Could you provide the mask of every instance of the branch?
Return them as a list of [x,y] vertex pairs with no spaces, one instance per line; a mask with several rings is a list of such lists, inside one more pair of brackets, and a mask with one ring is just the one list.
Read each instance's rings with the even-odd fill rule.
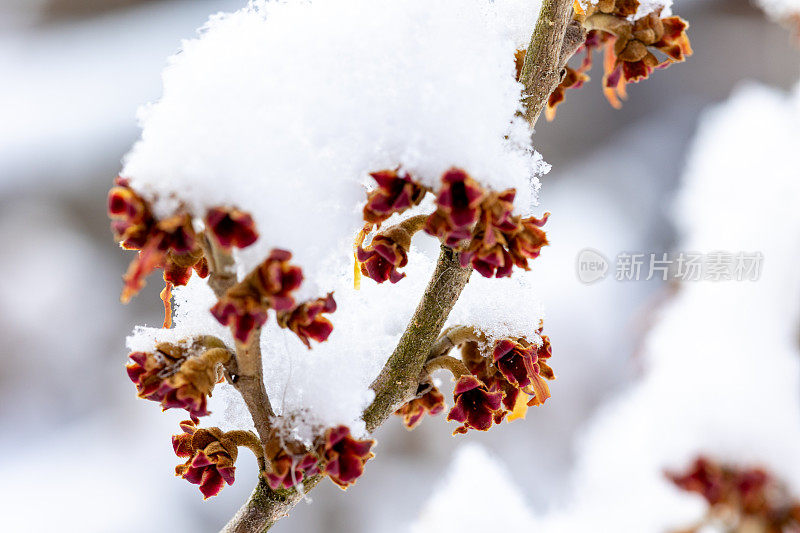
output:
[[322,479],[323,475],[317,475],[306,479],[303,483],[304,492],[300,492],[296,488],[273,490],[261,479],[246,504],[241,507],[227,525],[222,529],[221,533],[263,533],[270,529],[277,521],[286,516],[293,507],[297,505],[307,492],[314,488]]
[[[374,431],[403,403],[415,395],[423,366],[452,308],[469,280],[471,269],[460,267],[457,253],[446,247],[442,247],[435,271],[413,316],[394,351],[371,387],[377,396],[362,415],[369,433]],[[531,125],[536,122],[550,95],[560,81],[562,68],[582,42],[585,36],[580,25],[571,24],[571,0],[544,0],[534,33],[524,61],[521,80],[525,86],[525,114]],[[248,501],[224,528],[223,533],[262,533],[270,529],[275,522],[286,515],[302,498],[304,494],[295,489],[273,491],[262,479]],[[320,481],[321,476],[314,476],[304,482],[304,490],[308,491]],[[209,282],[214,287],[214,277]]]
[[[376,398],[363,414],[368,431],[372,432],[384,422],[394,411],[395,407],[414,395],[418,386],[421,372],[430,352],[430,348],[439,334],[452,308],[469,279],[472,269],[460,266],[457,254],[448,248],[442,247],[437,265],[420,303],[393,353],[371,387],[376,393]],[[295,488],[286,490],[272,490],[262,479],[248,501],[223,529],[223,533],[262,533],[270,529],[275,522],[286,515],[323,477],[318,475],[304,481],[302,493]]]
[[525,106],[525,117],[533,127],[544,108],[550,95],[562,80],[562,70],[570,58],[585,39],[585,34],[578,22],[571,23],[572,11],[572,0],[544,0],[530,44],[527,49],[520,78],[525,88],[523,102]]
[[[251,341],[247,344],[236,342],[235,357],[230,359],[225,365],[225,376],[227,381],[236,388],[244,400],[259,436],[265,453],[273,433],[272,420],[274,413],[266,391],[263,375],[260,338],[262,329],[258,328],[251,333]],[[215,244],[214,238],[204,234],[202,244],[209,269],[209,284],[217,298],[221,298],[237,282],[232,255]],[[267,462],[262,464],[269,468],[269,463]]]
[[472,269],[460,266],[457,253],[451,249],[443,246],[434,272],[420,303],[394,351],[371,387],[377,394],[371,405],[365,410],[363,417],[368,431],[372,432],[378,427],[403,403],[415,395],[420,373],[432,346],[440,332],[451,310],[469,279]]

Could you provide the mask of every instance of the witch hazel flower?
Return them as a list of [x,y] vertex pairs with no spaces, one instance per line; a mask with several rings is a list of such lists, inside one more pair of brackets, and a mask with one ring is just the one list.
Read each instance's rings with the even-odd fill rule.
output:
[[198,486],[205,499],[218,494],[225,484],[232,485],[235,480],[235,463],[238,457],[238,447],[243,446],[250,448],[259,458],[262,454],[261,445],[257,436],[251,432],[238,430],[225,432],[216,427],[206,428],[199,428],[194,421],[183,421],[180,425],[182,433],[172,436],[173,450],[178,457],[187,458],[186,462],[175,468],[176,476]]
[[333,293],[329,293],[327,296],[303,303],[288,311],[278,312],[277,318],[280,327],[289,329],[294,332],[307,348],[311,348],[310,340],[323,343],[333,331],[333,325],[323,314],[336,312],[337,305],[333,297]]
[[[602,0],[594,5],[587,5],[585,11],[575,15],[589,32],[585,46],[588,55],[591,47],[602,47],[605,51],[604,69],[605,73],[603,82],[605,96],[614,107],[620,107],[620,98],[626,98],[625,84],[646,79],[655,69],[663,69],[676,62],[682,62],[693,53],[686,32],[689,23],[677,16],[660,18],[660,9],[635,20],[632,19],[640,7],[637,0]],[[661,53],[664,59],[659,59],[653,52]]]
[[781,483],[771,474],[760,468],[746,467],[724,464],[700,455],[684,473],[667,472],[667,477],[677,486],[685,491],[699,494],[704,498],[709,506],[709,511],[700,523],[689,529],[680,529],[680,531],[700,531],[707,526],[726,525],[726,531],[781,532],[795,531],[800,529],[800,501],[790,493],[785,485]]
[[370,224],[374,224],[378,226],[392,215],[396,213],[402,213],[408,209],[420,203],[426,194],[426,189],[414,181],[408,173],[397,170],[382,170],[369,174],[377,182],[377,188],[368,193],[366,204],[363,209],[363,216],[365,221]]
[[[469,429],[487,430],[493,424],[499,424],[509,415],[509,420],[524,418],[528,407],[542,404],[551,396],[546,380],[552,380],[555,376],[546,361],[552,355],[549,339],[538,331],[542,342],[538,345],[521,338],[507,338],[491,342],[483,333],[472,327],[457,326],[447,330],[438,340],[425,368],[429,372],[439,368],[447,368],[457,380],[454,396],[456,404],[448,416],[448,420],[454,420],[464,424],[453,434],[464,433]],[[445,354],[452,348],[460,345],[460,360]]]
[[268,316],[268,310],[283,311],[291,309],[294,305],[292,293],[299,288],[303,280],[302,269],[290,263],[293,254],[285,250],[273,249],[267,258],[252,272],[239,283],[229,289],[226,293],[211,309],[212,315],[223,325],[230,326],[236,340],[245,344],[249,342],[253,331],[265,323]]
[[542,336],[542,345],[538,347],[522,339],[511,340],[507,338],[496,343],[492,353],[493,363],[506,380],[515,387],[520,389],[532,396],[530,405],[536,405],[543,404],[550,396],[549,387],[545,380],[551,380],[555,378],[554,373],[545,360],[552,356],[550,342],[548,336]]
[[461,376],[456,384],[453,395],[455,404],[448,414],[447,419],[464,424],[453,431],[453,435],[466,433],[468,429],[475,429],[481,431],[486,431],[491,427],[497,413],[501,410],[502,392],[489,390],[485,384],[472,375]]
[[267,483],[273,490],[282,489],[289,489],[302,483],[304,479],[319,474],[318,458],[311,453],[292,454],[282,447],[278,454],[271,461],[271,467],[270,471],[264,473],[264,477]]
[[459,252],[459,259],[462,266],[470,266],[484,277],[506,277],[511,275],[514,266],[528,270],[528,260],[538,257],[542,247],[548,244],[545,234],[541,227],[547,219],[547,214],[541,219],[534,217],[523,218],[514,214],[514,200],[517,192],[513,189],[496,192],[485,189],[462,169],[453,168],[444,173],[436,202],[437,210],[428,216],[424,226],[426,233],[437,237],[447,246]]
[[221,206],[209,209],[205,218],[207,227],[221,248],[228,250],[235,248],[246,248],[255,242],[258,238],[258,233],[251,215],[232,207]]
[[463,169],[453,168],[443,173],[441,186],[436,199],[437,210],[429,216],[425,226],[426,232],[441,239],[448,246],[453,247],[472,236],[472,228],[478,219],[480,204],[485,194],[483,187]]
[[423,385],[419,387],[425,391],[406,403],[396,410],[394,414],[403,418],[403,422],[408,430],[413,430],[422,420],[425,414],[432,416],[438,415],[446,408],[444,397],[438,389],[430,383],[426,386]]
[[340,426],[326,430],[321,455],[324,462],[324,473],[341,488],[345,489],[355,482],[363,473],[365,463],[375,455],[370,450],[375,445],[375,440],[358,440],[353,438],[348,427],[344,426]]
[[123,278],[124,284],[121,300],[127,302],[144,287],[146,277],[156,269],[163,268],[165,282],[174,285],[184,285],[188,282],[193,268],[202,278],[208,274],[208,267],[188,213],[179,213],[161,220],[156,220],[147,202],[131,188],[128,181],[118,177],[108,196],[108,212],[112,220],[111,226],[115,237],[124,249],[138,250],[139,254],[131,263]]
[[186,409],[193,418],[209,415],[206,401],[221,376],[222,365],[231,358],[230,352],[219,339],[207,335],[191,341],[176,344],[166,343],[159,343],[153,352],[134,352],[129,355],[130,361],[126,368],[129,377],[136,386],[139,397],[160,403],[163,410],[174,408]]
[[409,218],[398,224],[382,231],[375,235],[368,246],[362,246],[363,242],[357,242],[356,257],[362,274],[378,283],[389,281],[395,284],[406,276],[397,270],[408,264],[408,253],[413,235],[422,229],[427,219],[426,214]]

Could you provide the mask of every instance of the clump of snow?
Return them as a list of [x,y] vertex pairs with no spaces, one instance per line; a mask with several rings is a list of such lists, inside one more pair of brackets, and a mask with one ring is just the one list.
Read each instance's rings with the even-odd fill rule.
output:
[[531,272],[516,271],[510,278],[491,279],[476,275],[472,277],[450,314],[447,325],[456,325],[473,326],[485,333],[489,341],[505,338],[524,338],[536,344],[540,344],[541,338],[536,332],[544,315],[543,307],[540,301],[536,298],[531,279],[535,275],[537,263],[533,260]]
[[[368,172],[401,165],[426,185],[437,187],[442,172],[453,165],[464,168],[485,185],[498,189],[517,188],[520,211],[529,209],[544,164],[531,145],[529,125],[519,116],[521,85],[514,80],[515,34],[520,34],[519,25],[511,22],[515,3],[506,0],[502,10],[486,0],[409,0],[330,0],[317,2],[257,2],[235,13],[213,16],[198,38],[184,42],[180,53],[172,57],[163,74],[163,97],[141,111],[142,138],[128,155],[121,175],[130,178],[133,187],[155,202],[156,213],[163,216],[184,202],[197,216],[213,205],[232,204],[253,214],[262,238],[239,256],[244,270],[249,271],[275,246],[292,250],[312,281],[349,259],[349,246],[362,223],[360,212]],[[319,295],[325,288],[316,288],[307,295]]]
[[423,510],[419,518],[410,529],[412,533],[458,533],[500,531],[532,531],[533,516],[525,505],[522,488],[515,485],[507,468],[484,448],[476,444],[466,444],[458,449],[445,479]]
[[[154,204],[157,215],[164,216],[182,204],[200,217],[210,205],[232,204],[253,214],[261,236],[253,246],[235,253],[240,276],[261,262],[272,247],[290,249],[306,277],[298,301],[333,292],[339,308],[330,317],[335,329],[327,341],[307,350],[292,332],[278,327],[273,315],[261,332],[266,389],[277,413],[286,415],[287,431],[307,440],[319,426],[346,424],[356,433],[363,430],[360,414],[374,396],[368,387],[390,355],[422,295],[438,254],[438,242],[422,233],[415,237],[401,283],[378,285],[366,278],[354,290],[352,246],[363,221],[361,214],[369,172],[400,165],[429,187],[436,187],[443,171],[458,165],[491,189],[517,188],[517,212],[525,215],[535,202],[539,175],[549,168],[531,146],[530,127],[519,117],[521,86],[514,80],[514,51],[529,39],[539,7],[519,0],[407,0],[331,0],[311,2],[255,2],[237,13],[213,16],[197,39],[186,41],[164,71],[164,97],[141,111],[142,138],[127,156],[122,175]],[[453,319],[483,325],[496,336],[527,336],[534,341],[542,313],[520,271],[512,281],[482,280],[476,275]],[[230,335],[207,311],[216,301],[205,281],[194,277],[187,287],[174,290],[176,309],[173,330],[139,327],[127,341],[130,350],[149,350],[157,343],[209,333],[231,343]],[[249,427],[251,423],[237,396],[222,384],[209,403],[214,423],[227,427]],[[412,213],[432,208],[430,198]]]
[[786,20],[792,17],[800,17],[800,0],[756,0],[756,2],[767,14],[771,18],[778,21]]

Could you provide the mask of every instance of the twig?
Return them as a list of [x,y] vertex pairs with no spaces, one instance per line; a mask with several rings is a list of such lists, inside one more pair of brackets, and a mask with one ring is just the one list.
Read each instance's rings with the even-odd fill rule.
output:
[[432,346],[428,357],[428,361],[447,354],[451,349],[460,345],[466,342],[482,342],[486,339],[478,330],[470,326],[454,326],[444,331]]
[[457,253],[451,249],[443,246],[434,272],[420,303],[394,351],[371,387],[377,394],[371,405],[365,410],[363,417],[368,431],[372,432],[378,427],[395,411],[398,406],[414,396],[422,367],[452,308],[469,280],[471,268],[460,267]]
[[[266,453],[266,447],[272,438],[273,434],[272,420],[274,413],[265,388],[261,352],[261,328],[256,328],[252,333],[248,344],[236,342],[235,357],[230,359],[225,365],[225,376],[227,381],[236,388],[244,400]],[[221,298],[237,281],[233,267],[234,263],[232,255],[215,244],[214,239],[205,234],[202,244],[209,267],[209,285],[217,297]],[[269,468],[269,462],[260,463],[260,467]]]
[[543,0],[536,26],[526,53],[520,78],[525,88],[523,102],[525,106],[525,117],[533,127],[544,108],[550,95],[562,79],[562,69],[582,41],[575,44],[582,32],[579,25],[572,25],[575,29],[570,32],[569,39],[565,42],[572,13],[572,0]]
[[465,365],[460,359],[447,355],[442,355],[427,361],[424,366],[424,371],[429,375],[435,371],[441,369],[448,370],[456,381],[462,376],[471,374]]

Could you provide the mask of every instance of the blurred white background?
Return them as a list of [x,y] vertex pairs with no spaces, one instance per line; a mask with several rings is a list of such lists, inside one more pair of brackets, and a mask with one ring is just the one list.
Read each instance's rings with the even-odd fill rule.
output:
[[[195,487],[171,475],[176,462],[168,438],[181,414],[165,413],[138,399],[126,375],[124,339],[135,324],[159,325],[162,315],[155,282],[128,307],[118,304],[120,278],[129,259],[113,242],[105,213],[105,195],[125,153],[138,136],[136,108],[160,95],[160,71],[166,59],[214,11],[238,9],[243,2],[228,0],[0,0],[0,351],[0,530],[5,531],[177,531],[217,531],[243,502],[255,483],[255,462],[243,453],[236,484],[204,503]],[[568,94],[553,124],[540,123],[534,144],[554,169],[543,180],[539,206],[553,213],[548,232],[552,244],[536,263],[558,379],[545,408],[531,410],[526,420],[503,425],[486,434],[469,434],[469,440],[483,444],[505,462],[527,505],[541,511],[563,500],[580,432],[599,405],[637,377],[637,352],[654,308],[669,290],[662,282],[581,284],[574,274],[578,250],[591,246],[612,257],[624,250],[669,251],[675,240],[668,214],[701,110],[726,98],[741,80],[754,80],[788,91],[800,77],[800,54],[790,34],[744,0],[677,0],[674,11],[689,20],[694,57],[629,89],[630,98],[618,112],[604,101],[597,67],[589,84]],[[312,494],[312,505],[301,504],[275,532],[406,532],[431,494],[461,442],[439,416],[409,433],[395,420],[378,430],[378,455],[359,482],[345,493],[326,483]]]

